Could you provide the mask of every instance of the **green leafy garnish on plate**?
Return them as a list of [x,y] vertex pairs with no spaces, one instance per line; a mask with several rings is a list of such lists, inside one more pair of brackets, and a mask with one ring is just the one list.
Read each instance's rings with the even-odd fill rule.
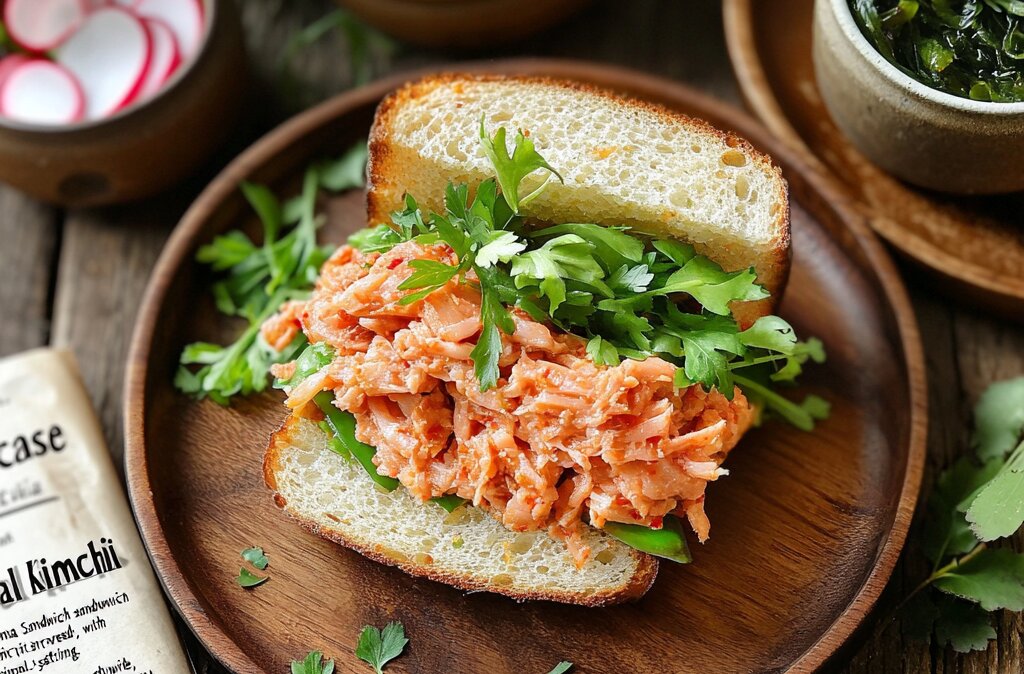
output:
[[382,631],[372,626],[365,626],[360,635],[355,653],[359,658],[372,666],[376,674],[381,674],[386,664],[401,655],[404,649],[409,642],[405,635],[404,628],[400,622],[391,622]]
[[243,588],[252,588],[260,585],[266,582],[270,578],[266,576],[258,576],[242,566],[239,571],[236,581],[239,586]]
[[262,243],[258,244],[242,231],[234,230],[218,237],[198,250],[196,260],[225,275],[212,286],[218,309],[224,314],[240,318],[247,326],[237,340],[226,346],[205,342],[192,343],[184,347],[175,379],[175,387],[198,398],[207,398],[226,405],[234,395],[247,395],[266,390],[270,365],[291,361],[306,343],[300,334],[291,345],[279,351],[266,344],[260,335],[260,326],[288,300],[305,298],[312,287],[321,266],[333,250],[333,246],[320,246],[315,236],[323,220],[317,213],[317,197],[320,190],[337,191],[362,186],[362,168],[366,160],[366,146],[361,142],[336,161],[316,163],[305,172],[300,194],[282,203],[266,186],[243,182],[241,188],[244,196],[259,217],[263,231]]
[[259,570],[265,570],[269,564],[269,560],[266,556],[262,548],[258,547],[252,547],[242,551],[240,556]]
[[332,674],[335,670],[335,664],[334,660],[330,660],[324,661],[323,653],[319,651],[311,651],[303,661],[291,661],[291,674]]
[[564,674],[570,671],[573,666],[573,663],[568,661],[562,661],[557,664],[548,674]]

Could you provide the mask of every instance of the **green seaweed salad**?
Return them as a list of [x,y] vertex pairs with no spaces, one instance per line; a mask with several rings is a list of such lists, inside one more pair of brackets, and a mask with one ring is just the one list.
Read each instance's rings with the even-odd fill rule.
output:
[[932,88],[961,97],[979,101],[1002,102],[1024,102],[1024,0],[849,0],[853,15],[862,32],[882,56],[907,75]]

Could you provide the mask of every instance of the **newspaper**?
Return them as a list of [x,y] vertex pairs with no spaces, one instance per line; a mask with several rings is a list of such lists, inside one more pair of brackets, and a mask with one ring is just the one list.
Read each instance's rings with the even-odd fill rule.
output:
[[140,540],[96,418],[69,353],[42,349],[0,360],[0,674],[119,674],[123,672],[174,674],[190,672],[163,597]]

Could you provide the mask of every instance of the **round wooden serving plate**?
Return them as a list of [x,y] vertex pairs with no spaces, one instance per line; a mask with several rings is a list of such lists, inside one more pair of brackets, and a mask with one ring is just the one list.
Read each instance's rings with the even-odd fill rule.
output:
[[725,0],[723,7],[727,45],[742,93],[750,107],[777,137],[796,151],[829,188],[867,218],[871,226],[903,255],[931,272],[947,292],[962,300],[1014,320],[1024,320],[1024,192],[994,197],[961,197],[927,191],[897,180],[868,161],[838,130],[821,100],[814,75],[811,49],[813,0]]
[[[352,652],[362,625],[401,620],[412,644],[388,672],[483,674],[548,672],[559,660],[572,660],[580,673],[813,671],[834,654],[870,611],[892,572],[912,517],[923,465],[926,407],[923,356],[912,311],[891,260],[865,224],[828,198],[802,159],[741,113],[677,84],[627,70],[572,62],[526,60],[458,68],[573,78],[651,99],[736,131],[776,157],[792,188],[794,265],[782,312],[805,335],[819,335],[829,348],[829,363],[809,370],[805,387],[833,402],[833,417],[808,434],[774,422],[750,433],[728,460],[731,475],[708,489],[713,540],[696,548],[692,566],[665,564],[655,586],[640,603],[594,610],[543,602],[520,605],[499,596],[471,594],[405,575],[306,533],[277,509],[262,481],[261,460],[269,435],[287,415],[275,393],[240,401],[230,408],[190,400],[173,389],[172,378],[182,345],[195,339],[229,340],[239,327],[217,314],[208,290],[212,278],[192,260],[197,247],[230,228],[256,225],[237,187],[242,179],[266,183],[278,190],[296,189],[303,167],[315,159],[338,153],[366,135],[377,102],[400,81],[388,80],[340,96],[288,122],[245,152],[213,181],[185,216],[159,260],[145,297],[131,351],[126,389],[126,466],[131,498],[148,551],[174,604],[209,650],[235,672],[284,672],[290,660],[316,648],[337,659],[339,672],[365,671]],[[324,238],[338,243],[365,223],[363,195],[353,192],[329,202]],[[261,544],[271,559],[269,583],[248,592],[234,584],[241,549]]]

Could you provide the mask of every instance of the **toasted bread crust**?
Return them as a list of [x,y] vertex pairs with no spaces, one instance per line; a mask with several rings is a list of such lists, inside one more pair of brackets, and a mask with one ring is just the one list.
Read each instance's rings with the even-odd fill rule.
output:
[[323,526],[289,507],[287,501],[278,491],[277,473],[281,470],[281,454],[293,445],[290,436],[295,424],[295,417],[291,417],[272,435],[264,457],[263,468],[264,482],[274,493],[274,501],[289,517],[297,522],[307,531],[357,552],[379,563],[397,567],[411,575],[426,578],[468,591],[485,591],[505,595],[518,601],[545,600],[591,607],[607,606],[638,599],[644,595],[653,584],[658,572],[658,558],[633,550],[632,555],[638,562],[635,573],[626,585],[591,594],[583,594],[543,590],[524,591],[492,584],[466,574],[453,573],[408,561],[382,545],[370,541],[348,537],[338,529]]
[[744,303],[735,307],[734,314],[741,326],[746,327],[762,316],[773,313],[783,293],[788,279],[791,257],[790,215],[787,184],[779,168],[769,156],[759,151],[743,138],[716,128],[707,122],[670,109],[659,104],[624,95],[590,84],[540,76],[508,76],[484,74],[453,73],[439,74],[408,83],[385,97],[378,106],[369,137],[368,186],[368,215],[370,223],[387,222],[395,205],[388,202],[374,186],[386,184],[403,169],[395,164],[390,138],[396,112],[403,106],[443,86],[501,81],[533,85],[542,85],[568,89],[605,98],[626,109],[645,109],[666,120],[681,123],[700,133],[717,137],[732,147],[740,148],[760,167],[776,176],[777,193],[773,196],[784,206],[776,217],[775,229],[778,233],[772,242],[768,263],[758,270],[758,280],[772,296],[765,300]]

